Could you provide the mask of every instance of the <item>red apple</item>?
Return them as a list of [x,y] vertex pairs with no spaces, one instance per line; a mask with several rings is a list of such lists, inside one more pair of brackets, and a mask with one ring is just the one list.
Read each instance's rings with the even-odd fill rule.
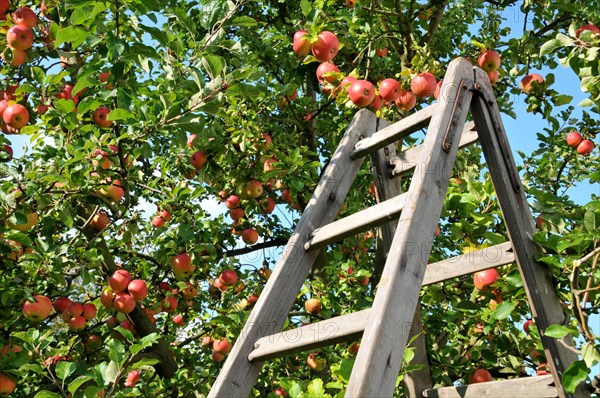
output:
[[79,302],[72,302],[66,309],[65,311],[64,311],[69,318],[82,315],[83,311],[83,304]]
[[119,202],[125,194],[125,191],[120,180],[115,180],[107,189],[101,188],[99,193],[104,196],[113,202]]
[[100,72],[98,76],[100,82],[104,83],[105,82],[108,80],[111,74],[109,71],[104,71],[106,72]]
[[408,111],[414,108],[416,104],[416,96],[409,90],[402,90],[399,95],[395,102],[396,106],[403,111]]
[[51,314],[52,308],[52,301],[48,297],[41,295],[37,295],[33,297],[34,301],[35,302],[25,301],[22,307],[22,311],[25,317],[29,320],[33,322],[37,322],[41,321],[45,319]]
[[520,89],[526,93],[529,93],[533,87],[533,82],[537,82],[534,84],[541,84],[545,81],[541,75],[534,73],[532,73],[527,75],[521,80],[520,85]]
[[480,290],[484,289],[484,288],[493,284],[496,282],[500,275],[496,269],[492,268],[493,269],[488,269],[483,271],[477,272],[473,274],[473,279],[475,287]]
[[376,55],[379,57],[386,57],[388,54],[388,50],[385,46],[384,48],[378,49],[376,49]]
[[220,274],[218,279],[226,286],[231,286],[235,284],[237,282],[238,278],[237,274],[235,270],[225,270]]
[[180,279],[189,277],[195,270],[196,266],[191,263],[191,257],[186,253],[182,253],[175,256],[171,259],[172,268],[176,278]]
[[478,64],[484,71],[489,72],[495,71],[499,68],[501,61],[500,55],[496,51],[492,50],[488,50],[481,53],[478,59]]
[[230,216],[233,221],[238,221],[242,218],[243,218],[245,214],[243,210],[243,209],[240,208],[230,209],[229,214]]
[[225,204],[228,209],[234,209],[239,207],[240,199],[237,195],[231,195],[227,197],[225,201]]
[[127,314],[133,311],[136,307],[136,303],[134,299],[130,294],[124,292],[120,292],[115,294],[113,305],[116,310],[123,313]]
[[157,215],[153,217],[151,223],[153,227],[158,228],[162,228],[165,224],[165,220],[159,215]]
[[101,231],[107,227],[109,223],[109,219],[105,211],[101,211],[95,214],[90,222],[90,227],[97,231]]
[[600,34],[600,28],[592,24],[586,24],[577,29],[575,35],[578,39],[582,32],[587,30],[592,32],[595,34]]
[[379,92],[383,100],[387,102],[391,102],[396,100],[400,94],[401,90],[401,86],[397,80],[391,78],[387,78],[380,82]]
[[206,162],[206,154],[204,151],[200,150],[193,153],[190,158],[190,162],[195,169],[199,170],[203,168]]
[[541,363],[537,366],[536,373],[537,376],[549,375],[552,373],[548,370],[548,366],[547,363]]
[[162,309],[163,311],[168,313],[172,313],[176,311],[178,306],[178,300],[173,297],[165,297],[162,301]]
[[438,100],[442,89],[443,83],[443,79],[436,83],[436,88],[434,93],[434,97],[437,101]]
[[34,41],[34,37],[32,32],[30,28],[26,26],[20,25],[15,25],[8,30],[6,35],[9,46],[18,50],[25,50],[29,49],[32,45]]
[[263,192],[263,184],[256,180],[250,180],[245,184],[244,189],[245,192],[248,197],[253,198],[257,198],[261,196]]
[[529,330],[532,323],[533,325],[533,320],[529,319],[525,321],[523,325],[523,329],[525,332],[525,333],[529,334]]
[[215,351],[213,351],[212,354],[212,359],[216,362],[218,363],[223,361],[225,359],[225,355],[222,354]]
[[111,126],[112,126],[113,122],[107,119],[108,114],[112,111],[107,107],[98,107],[94,112],[92,117],[97,126],[103,128],[107,128]]
[[68,322],[69,330],[72,332],[77,332],[82,330],[85,329],[86,323],[86,319],[82,316],[76,316],[71,318]]
[[322,310],[321,302],[318,299],[314,298],[310,298],[312,299],[308,299],[305,303],[305,308],[308,313],[314,315],[319,314]]
[[232,347],[232,345],[227,339],[223,338],[224,339],[218,339],[213,341],[212,347],[215,352],[222,354],[227,354],[231,351]]
[[307,359],[307,363],[310,368],[315,371],[318,372],[322,371],[325,367],[326,366],[326,362],[325,358],[321,358],[317,352],[312,352],[308,357]]
[[26,126],[29,120],[29,113],[26,107],[20,104],[12,104],[7,106],[3,113],[3,120],[6,124],[8,126],[18,130]]
[[584,156],[588,155],[592,152],[594,148],[594,142],[588,139],[586,139],[581,141],[577,147],[577,151],[580,155],[584,155]]
[[436,87],[436,80],[433,74],[428,72],[424,72],[414,77],[411,81],[411,90],[414,94],[414,95],[420,99],[423,99],[434,94]]
[[31,8],[25,7],[18,7],[12,15],[14,21],[16,25],[21,25],[26,26],[30,28],[35,28],[37,25],[37,17],[35,13]]
[[102,305],[108,309],[112,309],[114,306],[114,299],[115,295],[111,288],[107,288],[102,291],[100,298]]
[[162,210],[161,212],[160,210],[159,216],[163,218],[165,221],[169,221],[171,218],[171,213],[167,210]]
[[62,296],[60,297],[59,297],[54,301],[53,306],[56,312],[60,312],[60,313],[64,312],[67,308],[72,302],[68,297]]
[[0,373],[0,395],[4,396],[8,396],[12,394],[16,388],[17,383],[16,382],[13,378],[1,372]]
[[346,7],[351,9],[355,7],[357,0],[345,0],[345,3]]
[[572,147],[576,147],[581,143],[583,139],[579,132],[575,131],[572,131],[566,135],[565,139],[568,145]]
[[123,269],[119,269],[114,272],[109,278],[108,283],[113,292],[117,293],[125,291],[127,288],[129,283],[131,282],[132,278],[129,272]]
[[253,228],[248,228],[244,230],[243,230],[241,235],[242,239],[246,244],[251,245],[255,244],[258,240],[259,236],[257,231]]
[[[274,391],[275,396],[288,397],[288,393],[280,386],[281,387],[277,387]],[[350,0],[347,0],[347,5],[348,3],[348,1]]]
[[263,210],[263,214],[271,214],[275,208],[276,204],[274,200],[270,197],[269,197],[261,201],[261,206]]
[[189,300],[196,297],[199,293],[195,286],[190,282],[187,282],[187,287],[181,291],[183,297],[187,300]]
[[325,81],[331,83],[336,82],[336,76],[332,74],[333,75],[324,76],[325,74],[333,72],[340,72],[339,68],[332,63],[328,62],[322,62],[318,67],[316,71],[316,75],[319,82],[323,84]]
[[351,87],[358,79],[355,77],[350,75],[343,78],[339,86],[339,89],[344,89],[347,91],[349,87]]
[[10,8],[10,0],[0,0],[0,14],[6,14]]
[[293,40],[293,51],[300,56],[304,56],[308,55],[311,49],[311,44],[306,36],[310,33],[306,30],[299,30],[294,33]]
[[83,316],[86,321],[95,318],[97,313],[97,309],[95,305],[92,303],[86,303],[84,304],[83,305]]
[[375,96],[375,88],[372,83],[366,80],[356,80],[347,90],[350,100],[357,106],[361,107],[365,107],[369,105],[374,100]]
[[172,322],[179,326],[183,326],[184,324],[184,319],[182,315],[178,314],[174,316],[173,315]]
[[134,370],[128,373],[126,380],[124,383],[125,387],[129,387],[133,388],[139,380],[140,376],[138,371]]
[[383,104],[383,100],[381,96],[380,95],[376,95],[373,101],[373,102],[367,107],[374,112],[376,112],[382,108]]
[[486,382],[493,381],[493,379],[489,371],[482,369],[476,369],[470,377],[469,382],[469,384],[474,384]]
[[23,64],[27,61],[27,54],[24,50],[20,50],[8,47],[6,50],[11,52],[10,56],[11,54],[10,60],[7,60],[7,57],[3,51],[1,55],[2,59],[9,63],[12,66],[19,66]]
[[134,300],[139,301],[145,299],[148,295],[148,289],[145,281],[138,279],[130,281],[127,287],[127,290]]
[[323,31],[317,36],[317,41],[312,44],[312,52],[315,57],[318,61],[323,62],[329,61],[335,57],[339,49],[339,41],[335,34],[329,31]]
[[496,84],[499,78],[499,74],[497,70],[495,71],[487,72],[488,77],[492,86]]

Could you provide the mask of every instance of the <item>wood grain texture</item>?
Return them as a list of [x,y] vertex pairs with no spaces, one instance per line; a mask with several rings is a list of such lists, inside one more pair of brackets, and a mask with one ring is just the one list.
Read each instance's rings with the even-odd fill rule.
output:
[[[456,110],[460,115],[452,121],[456,124],[451,127],[453,99],[464,86],[459,83],[464,79],[472,79],[472,65],[465,59],[457,59],[450,63],[444,80],[450,83],[449,95],[443,97],[430,122],[421,153],[408,192],[407,203],[400,217],[373,305],[356,362],[367,366],[354,366],[345,397],[391,397],[403,357],[418,300],[435,229],[438,223],[463,128],[472,94],[467,92],[467,102],[458,106]],[[455,129],[456,142],[446,153],[442,149],[443,135],[449,128]]]
[[250,362],[247,357],[254,349],[254,344],[259,338],[279,332],[319,252],[318,250],[306,252],[304,246],[313,230],[334,220],[364,159],[350,160],[350,154],[359,138],[366,131],[375,129],[376,117],[371,111],[361,110],[355,115],[323,175],[318,185],[261,295],[261,299],[257,302],[238,338],[208,396],[216,398],[231,397],[247,397],[256,381],[262,366],[262,362]]
[[435,389],[425,391],[423,396],[427,398],[530,398],[554,398],[558,397],[558,393],[553,381],[552,376],[540,376],[536,377],[529,377],[514,379],[481,383],[454,387],[446,387]]
[[408,136],[414,132],[419,130],[427,126],[432,116],[437,112],[438,104],[433,104],[403,119],[380,130],[371,136],[363,139],[357,143],[354,150],[351,155],[351,159],[355,159],[373,153],[377,150]]
[[[536,257],[541,251],[532,238],[535,231],[533,217],[523,191],[518,182],[511,178],[511,170],[517,170],[508,142],[499,111],[486,75],[481,69],[475,68],[477,81],[481,83],[483,95],[479,94],[474,97],[472,105],[472,112],[484,154],[487,161],[494,186],[524,284],[533,317],[540,332],[546,356],[557,386],[559,386],[564,372],[572,363],[578,359],[576,354],[562,345],[559,340],[545,336],[544,331],[548,326],[555,324],[563,325],[567,322],[548,269],[545,265],[536,261]],[[560,397],[589,397],[590,395],[583,382],[574,395],[569,395],[561,388],[557,389]]]

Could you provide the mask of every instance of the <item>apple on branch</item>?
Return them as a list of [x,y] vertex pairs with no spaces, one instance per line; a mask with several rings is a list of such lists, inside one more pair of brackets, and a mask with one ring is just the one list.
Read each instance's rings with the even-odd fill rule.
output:
[[417,75],[411,81],[411,90],[415,96],[421,99],[434,95],[436,88],[436,79],[434,75],[428,72],[424,72]]

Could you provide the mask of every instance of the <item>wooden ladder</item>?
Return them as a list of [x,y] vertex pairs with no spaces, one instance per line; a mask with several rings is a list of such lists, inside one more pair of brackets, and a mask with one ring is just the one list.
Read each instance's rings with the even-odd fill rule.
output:
[[[572,396],[564,392],[560,382],[563,372],[578,356],[555,339],[546,337],[543,332],[551,324],[564,324],[565,317],[546,266],[535,261],[539,248],[533,242],[534,225],[487,74],[462,57],[449,64],[439,102],[413,114],[392,125],[380,120],[369,110],[361,110],[356,114],[336,150],[285,249],[248,319],[209,394],[213,398],[248,397],[265,360],[363,337],[354,365],[345,397],[392,397],[409,336],[421,327],[417,308],[421,286],[517,261],[534,318],[542,339],[552,376],[537,378],[526,378],[433,390],[418,390],[415,395],[431,397],[499,397],[514,398],[519,396],[590,397],[584,384]],[[280,331],[321,249],[328,244],[381,225],[387,256],[371,309],[349,314],[301,327],[292,334]],[[480,140],[511,241],[427,266],[428,259],[458,148],[473,141]],[[399,194],[399,185],[379,180],[378,185],[384,200],[374,206],[334,222],[366,154],[373,154],[374,167],[396,176],[413,169],[413,175],[408,192]],[[393,143],[428,125],[424,143],[395,157]],[[465,125],[469,109],[475,122]]]

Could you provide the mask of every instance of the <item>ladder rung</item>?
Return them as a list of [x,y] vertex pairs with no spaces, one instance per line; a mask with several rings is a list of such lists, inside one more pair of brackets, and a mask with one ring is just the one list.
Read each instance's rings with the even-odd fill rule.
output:
[[311,235],[311,239],[305,244],[305,250],[315,249],[320,248],[328,244],[370,229],[390,221],[398,217],[404,207],[407,196],[406,193],[392,198],[378,204],[326,225],[313,231]]
[[261,362],[269,359],[283,356],[292,353],[310,350],[316,348],[341,342],[353,340],[360,337],[363,332],[368,319],[369,309],[333,318],[316,323],[261,338],[255,342],[255,349],[248,355],[248,360]]
[[[247,358],[251,361],[261,361],[297,352],[308,350],[358,338],[362,335],[371,310],[367,309],[358,312],[333,318],[316,323],[264,337],[255,342],[255,348]],[[501,244],[490,247],[428,265],[426,269],[423,286],[439,282],[486,269],[508,264],[514,261],[514,255],[510,250],[512,245],[509,241]]]
[[[419,145],[401,153],[396,157],[390,160],[393,167],[392,171],[392,175],[397,176],[401,175],[415,168],[417,164],[423,145]],[[477,141],[478,137],[474,122],[470,122],[465,125],[462,133],[459,147],[463,147]]]
[[506,242],[501,244],[496,245],[451,258],[427,265],[427,267],[423,282],[423,285],[429,285],[487,269],[509,264],[515,261],[515,257],[512,251],[512,246],[511,242]]
[[436,103],[425,108],[375,133],[371,136],[363,139],[356,143],[354,151],[351,154],[351,159],[356,159],[367,155],[391,143],[408,136],[412,133],[421,129],[427,126],[433,114],[440,105]]
[[445,387],[423,391],[423,396],[429,398],[479,398],[483,397],[490,398],[506,398],[525,397],[548,398],[554,398],[559,396],[557,389],[554,385],[552,375],[543,375],[545,376],[526,377],[514,379],[495,381],[459,386]]

